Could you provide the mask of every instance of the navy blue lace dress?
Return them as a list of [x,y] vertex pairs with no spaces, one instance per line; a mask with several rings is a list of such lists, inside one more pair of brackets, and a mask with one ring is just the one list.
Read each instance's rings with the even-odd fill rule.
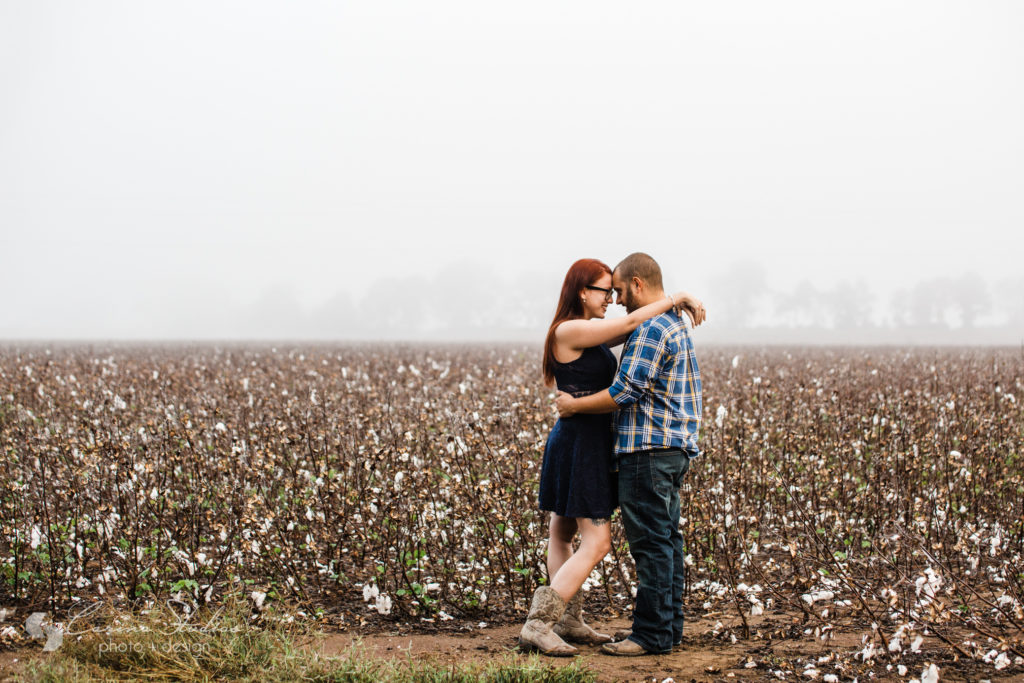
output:
[[[613,413],[596,415],[580,414],[558,420],[550,433],[545,448],[539,488],[539,508],[565,517],[601,519],[610,517],[618,503],[616,474],[612,472],[613,442]],[[554,375],[558,389],[576,396],[585,396],[608,388],[613,381],[617,366],[615,357],[605,344],[585,349],[580,357],[568,363],[555,363]]]

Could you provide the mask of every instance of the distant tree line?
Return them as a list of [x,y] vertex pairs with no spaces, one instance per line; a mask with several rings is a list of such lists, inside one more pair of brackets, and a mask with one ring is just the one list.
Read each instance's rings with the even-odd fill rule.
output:
[[[432,276],[388,275],[365,285],[357,296],[346,286],[313,307],[303,305],[294,291],[284,286],[271,287],[247,302],[232,300],[221,283],[205,291],[169,292],[157,299],[144,295],[133,303],[119,302],[116,295],[95,300],[95,307],[76,306],[49,316],[19,322],[13,316],[0,320],[0,338],[209,339],[408,340],[504,340],[539,343],[552,317],[561,282],[560,273],[527,272],[513,280],[475,264],[462,263],[444,268]],[[735,264],[693,290],[708,305],[708,322],[697,332],[702,340],[715,342],[786,343],[1024,343],[1024,276],[990,282],[975,273],[930,278],[892,293],[880,294],[870,281],[846,280],[822,288],[805,279],[791,288],[770,287],[768,272],[760,264]],[[622,309],[612,307],[610,315],[621,314]]]
[[[708,324],[700,334],[718,341],[758,339],[829,341],[842,332],[855,341],[915,340],[986,341],[1013,343],[1024,338],[1024,277],[1016,282],[1001,282],[991,286],[978,274],[930,278],[882,297],[865,281],[845,281],[823,288],[804,280],[790,290],[770,288],[763,268],[738,266],[713,280],[704,298],[710,312]],[[540,340],[551,318],[560,283],[538,276],[511,283],[479,267],[450,267],[431,280],[409,277],[386,277],[373,284],[363,297],[354,297],[343,291],[312,311],[303,311],[294,299],[280,292],[270,292],[253,306],[243,327],[257,336],[288,336],[318,338],[396,339],[489,339]]]

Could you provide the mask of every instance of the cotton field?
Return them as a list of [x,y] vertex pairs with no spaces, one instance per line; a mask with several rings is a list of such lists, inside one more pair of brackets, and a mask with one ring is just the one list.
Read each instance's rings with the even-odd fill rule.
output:
[[[362,345],[8,346],[0,350],[0,607],[59,610],[98,600],[129,606],[174,598],[215,604],[231,596],[247,596],[255,610],[326,621],[344,628],[374,628],[397,621],[427,627],[519,619],[534,587],[545,578],[546,519],[534,502],[543,444],[555,418],[551,391],[540,383],[538,347],[516,347]],[[688,572],[687,618],[720,612],[722,641],[768,638],[781,622],[819,643],[853,633],[861,642],[846,666],[901,668],[917,677],[955,661],[971,661],[985,672],[1024,672],[1024,353],[1019,349],[812,349],[698,348],[705,388],[702,448],[681,490]],[[590,611],[629,612],[635,573],[618,524],[612,551],[586,582]]]

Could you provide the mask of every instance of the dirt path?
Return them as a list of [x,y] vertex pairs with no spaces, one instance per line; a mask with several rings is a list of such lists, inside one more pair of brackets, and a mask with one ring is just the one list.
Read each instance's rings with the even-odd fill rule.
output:
[[[558,667],[578,660],[598,674],[601,683],[684,681],[822,681],[826,674],[835,674],[839,680],[909,680],[920,677],[924,665],[934,661],[941,667],[941,681],[1024,681],[1024,675],[1016,673],[999,676],[992,666],[968,661],[953,662],[946,647],[935,638],[927,638],[920,654],[905,654],[900,661],[908,667],[904,677],[886,669],[886,661],[881,657],[867,666],[852,656],[862,648],[863,629],[850,628],[841,632],[827,645],[805,633],[794,615],[779,613],[750,620],[751,627],[761,632],[763,638],[733,641],[722,628],[739,626],[725,615],[713,614],[687,623],[685,641],[679,650],[667,655],[618,658],[601,654],[598,647],[582,646],[576,658],[549,658],[544,660]],[[371,633],[330,633],[318,638],[314,647],[324,655],[342,655],[357,643],[371,656],[394,660],[429,660],[446,665],[524,656],[516,648],[520,623],[461,630],[424,632],[413,629]],[[33,659],[46,656],[35,646],[0,653],[0,681],[12,680]],[[594,625],[607,632],[629,627],[629,620],[623,618],[593,619]],[[804,672],[812,662],[818,674],[813,678]]]
[[[669,677],[676,681],[735,680],[776,680],[766,663],[788,661],[801,657],[815,658],[828,654],[832,649],[817,644],[813,639],[774,641],[770,644],[760,641],[719,641],[712,635],[718,619],[711,618],[687,624],[687,637],[679,651],[664,655],[621,658],[602,655],[598,646],[581,646],[577,658],[599,674],[599,681],[609,683],[623,681],[662,681]],[[353,634],[328,635],[322,646],[323,654],[334,655],[343,652],[357,641],[380,658],[429,658],[446,664],[519,654],[516,646],[520,624],[490,627],[469,632],[448,634],[375,634],[359,637]],[[600,621],[599,627],[607,632],[630,627],[627,618]],[[553,665],[564,665],[572,662],[573,658],[549,658]],[[843,649],[855,649],[859,641],[851,636]],[[751,661],[759,663],[755,668],[744,665]],[[794,681],[794,672],[789,670],[786,677]],[[830,671],[825,666],[821,675]],[[841,645],[833,641],[833,647]]]
[[[580,661],[599,674],[599,681],[609,683],[623,681],[661,681],[672,677],[675,681],[736,680],[763,680],[772,676],[766,667],[745,668],[744,663],[749,660],[762,661],[769,652],[760,641],[715,642],[711,633],[716,623],[715,618],[687,624],[687,633],[698,634],[686,639],[680,651],[665,655],[628,658],[618,658],[602,655],[596,646],[580,646],[580,655],[574,658],[550,658],[545,661],[557,666]],[[358,641],[367,653],[383,659],[429,659],[444,664],[484,661],[491,658],[524,657],[516,648],[520,624],[513,624],[449,633],[373,633],[360,636],[354,633],[326,634],[318,643],[317,648],[323,655],[341,655]],[[16,673],[24,670],[25,663],[43,655],[37,647],[0,653],[0,681],[12,680]],[[626,618],[595,622],[603,629],[610,632],[630,625]],[[788,652],[790,657],[799,643],[789,642],[772,645],[776,650]],[[818,652],[813,643],[803,643]]]
[[[733,641],[722,627],[738,629],[739,621],[717,613],[687,623],[684,643],[679,650],[667,655],[618,658],[601,654],[599,647],[581,646],[576,658],[598,673],[601,683],[674,680],[678,683],[685,681],[822,681],[827,674],[837,675],[839,681],[864,680],[909,681],[920,677],[925,666],[933,662],[939,667],[941,681],[1010,681],[1024,683],[1024,674],[995,671],[992,666],[973,661],[954,661],[947,646],[934,637],[926,637],[919,654],[904,653],[899,662],[908,667],[901,677],[895,665],[890,669],[884,654],[866,664],[853,656],[864,648],[861,639],[869,629],[847,626],[826,643],[805,634],[798,615],[778,612],[749,620],[750,626],[761,633],[763,638]],[[517,640],[520,624],[510,624],[453,633],[379,633],[360,636],[351,633],[327,635],[321,646],[324,654],[338,655],[358,641],[377,657],[394,659],[427,658],[446,664],[518,656]],[[631,625],[627,618],[594,619],[594,625],[607,633]],[[548,658],[555,666],[571,663],[574,658]],[[806,670],[812,664],[817,673],[813,678]]]

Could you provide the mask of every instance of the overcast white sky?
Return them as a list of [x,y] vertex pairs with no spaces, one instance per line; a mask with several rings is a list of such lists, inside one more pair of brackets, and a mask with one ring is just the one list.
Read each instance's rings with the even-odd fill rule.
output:
[[[322,2],[0,2],[0,338],[252,336],[254,321],[293,307],[307,315],[323,315],[337,301],[388,305],[398,297],[430,299],[433,306],[508,306],[502,295],[549,315],[568,264],[587,255],[614,263],[631,251],[646,251],[662,262],[668,285],[703,295],[713,314],[741,269],[763,270],[768,285],[779,290],[861,281],[882,299],[925,280],[976,273],[1005,301],[1024,283],[1024,5],[1016,1],[700,2]],[[466,298],[460,288],[488,293]]]

